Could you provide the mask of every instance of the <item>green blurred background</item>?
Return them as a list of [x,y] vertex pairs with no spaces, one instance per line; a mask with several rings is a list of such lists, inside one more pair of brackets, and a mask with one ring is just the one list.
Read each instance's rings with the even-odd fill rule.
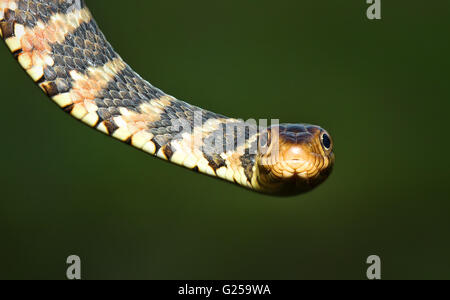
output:
[[244,118],[279,118],[281,122],[305,122],[318,124],[329,130],[335,141],[336,162],[335,171],[326,183],[310,193],[292,198],[276,198],[259,195],[209,177],[193,173],[153,158],[90,129],[63,113],[34,86],[4,47],[0,46],[1,129],[0,278],[65,279],[67,255],[76,254],[82,258],[83,279],[365,279],[368,255],[381,256],[383,279],[450,278],[450,242],[449,149],[448,119],[450,88],[450,1],[382,1],[382,21],[369,21],[364,14],[368,6],[365,0],[342,1],[232,0],[225,1],[185,0],[117,1],[87,1],[101,28],[122,57],[146,79],[170,94],[204,108],[230,116]]

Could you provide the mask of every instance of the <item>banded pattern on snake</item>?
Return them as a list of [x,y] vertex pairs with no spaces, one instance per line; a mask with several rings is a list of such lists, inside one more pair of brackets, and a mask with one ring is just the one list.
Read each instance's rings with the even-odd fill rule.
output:
[[334,162],[333,144],[330,136],[322,127],[305,124],[288,124],[260,126],[255,123],[226,117],[197,107],[166,94],[143,79],[127,65],[106,40],[83,0],[0,0],[0,34],[18,62],[28,74],[51,99],[66,112],[93,128],[155,156],[190,169],[229,181],[255,191],[276,195],[295,195],[310,190],[325,180],[331,172]]

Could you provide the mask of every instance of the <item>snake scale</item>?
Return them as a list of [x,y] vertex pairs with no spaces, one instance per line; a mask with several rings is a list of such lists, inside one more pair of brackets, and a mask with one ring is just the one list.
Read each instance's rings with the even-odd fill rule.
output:
[[93,128],[157,157],[199,172],[229,181],[258,192],[280,196],[294,195],[311,190],[329,176],[334,163],[333,143],[329,134],[322,127],[306,124],[274,124],[262,126],[254,122],[226,117],[197,107],[166,94],[143,79],[126,64],[107,41],[83,0],[0,0],[0,35],[18,62],[38,86],[64,111]]

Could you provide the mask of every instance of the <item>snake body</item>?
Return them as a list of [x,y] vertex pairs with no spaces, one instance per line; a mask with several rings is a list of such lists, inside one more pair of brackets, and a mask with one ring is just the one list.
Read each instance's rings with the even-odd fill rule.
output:
[[197,107],[166,94],[143,79],[127,65],[106,40],[83,0],[0,0],[0,35],[19,63],[28,74],[51,99],[66,112],[93,128],[155,156],[190,169],[229,181],[258,192],[277,195],[293,195],[310,190],[326,179],[330,173],[334,162],[333,146],[329,134],[318,126],[303,124],[287,124],[267,126],[260,126],[252,122],[226,117]]

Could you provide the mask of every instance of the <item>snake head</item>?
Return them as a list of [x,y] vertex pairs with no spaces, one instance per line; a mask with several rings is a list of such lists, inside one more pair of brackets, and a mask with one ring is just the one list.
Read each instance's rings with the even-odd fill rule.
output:
[[260,134],[259,143],[259,155],[257,163],[257,167],[259,183],[263,191],[271,191],[278,195],[294,195],[306,192],[323,182],[329,175],[333,167],[335,157],[333,151],[333,142],[330,135],[323,129],[317,126],[305,124],[282,124],[269,127]]

